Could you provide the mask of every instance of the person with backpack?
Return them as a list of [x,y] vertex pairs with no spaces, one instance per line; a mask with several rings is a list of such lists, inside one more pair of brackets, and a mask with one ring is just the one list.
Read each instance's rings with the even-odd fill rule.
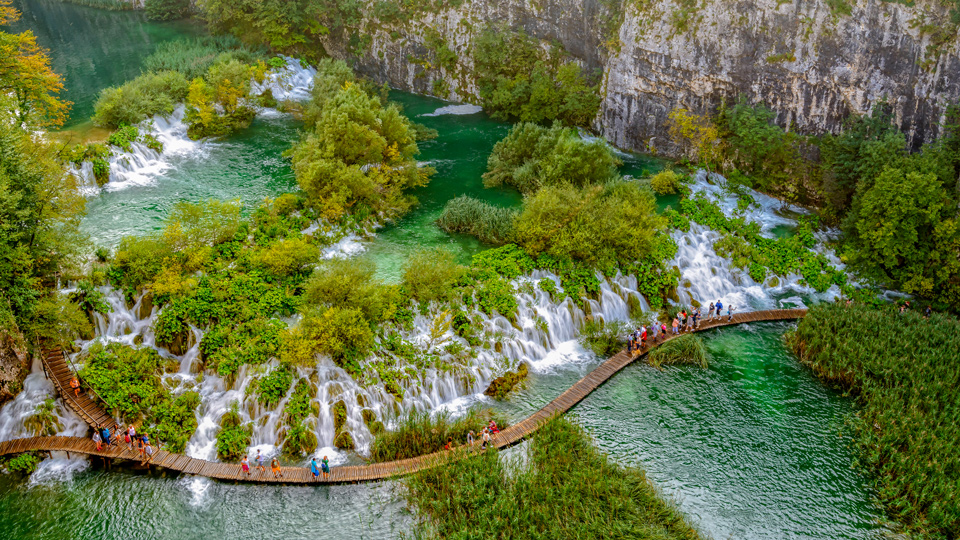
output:
[[661,323],[661,341],[665,340],[666,339],[667,331],[667,327],[665,323]]
[[712,303],[709,305],[708,316],[708,320],[712,319],[714,315],[715,309],[715,305],[716,304]]
[[720,300],[717,300],[716,305],[716,316],[719,320],[720,319],[722,315],[722,310],[723,306]]

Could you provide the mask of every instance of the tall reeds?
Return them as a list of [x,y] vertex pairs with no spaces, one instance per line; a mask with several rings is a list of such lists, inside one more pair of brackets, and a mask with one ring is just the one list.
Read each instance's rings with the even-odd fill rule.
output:
[[917,538],[957,539],[960,529],[960,320],[936,314],[928,320],[913,312],[898,314],[893,306],[875,307],[832,304],[813,307],[788,338],[789,344],[817,376],[856,396],[862,408],[848,418],[859,451],[858,464],[874,474],[878,496],[891,518],[902,524]]
[[416,508],[418,517],[412,534],[419,538],[468,539],[485,538],[550,539],[575,538],[699,539],[699,533],[672,504],[664,500],[639,469],[619,466],[598,450],[584,430],[564,417],[556,416],[536,432],[523,460],[508,464],[494,449],[404,479],[403,493],[410,506]]
[[508,425],[504,416],[489,409],[474,408],[452,421],[446,412],[434,415],[427,413],[414,413],[401,420],[396,430],[382,432],[377,435],[370,447],[371,459],[376,462],[390,461],[420,456],[442,450],[448,438],[452,438],[455,445],[460,446],[466,443],[467,433],[472,429],[479,441],[482,429],[488,425],[492,418],[500,429],[504,429]]
[[651,351],[647,358],[649,364],[659,369],[664,365],[687,364],[697,365],[703,368],[708,368],[708,353],[701,337],[693,334],[685,334],[665,342]]
[[501,208],[471,197],[464,195],[448,201],[437,223],[442,229],[448,232],[455,232],[473,235],[484,242],[495,245],[502,245],[510,242],[513,235],[514,222],[518,214],[516,209]]

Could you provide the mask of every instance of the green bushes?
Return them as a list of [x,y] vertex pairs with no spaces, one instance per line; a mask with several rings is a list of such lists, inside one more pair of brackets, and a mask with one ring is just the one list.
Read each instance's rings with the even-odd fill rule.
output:
[[526,363],[521,363],[518,367],[516,371],[509,371],[493,380],[483,394],[493,397],[498,400],[502,400],[521,382],[527,377],[529,368]]
[[287,393],[293,381],[293,372],[287,365],[282,365],[271,370],[268,374],[256,379],[256,390],[258,395],[257,399],[259,403],[268,407],[275,407]]
[[409,260],[404,267],[402,276],[403,284],[410,295],[421,302],[441,301],[450,299],[454,293],[453,286],[465,273],[465,268],[456,263],[453,252],[441,248],[417,250]]
[[306,310],[298,326],[284,335],[280,359],[293,365],[304,366],[312,366],[316,364],[315,355],[320,353],[329,355],[337,365],[358,378],[361,374],[359,362],[373,349],[374,335],[369,323],[359,310],[332,307]]
[[704,369],[708,368],[708,355],[703,340],[699,336],[691,334],[685,334],[665,342],[654,349],[648,354],[647,361],[653,366],[659,369],[664,365],[687,364],[697,365]]
[[476,237],[484,243],[495,245],[501,245],[509,242],[513,234],[514,222],[519,212],[515,209],[498,207],[486,202],[464,195],[462,195],[447,202],[437,223],[440,228],[447,232],[468,234]]
[[581,345],[590,350],[600,358],[610,357],[624,349],[630,329],[629,324],[621,321],[606,322],[602,320],[591,319],[587,321],[580,333],[579,341]]
[[659,195],[663,195],[676,193],[680,187],[681,176],[672,170],[664,170],[651,177],[650,181],[652,189]]
[[62,427],[56,415],[56,404],[54,398],[48,398],[36,406],[34,414],[24,420],[24,427],[35,436],[52,436],[62,429]]
[[6,461],[6,465],[7,469],[13,472],[18,472],[27,475],[32,474],[37,468],[42,459],[34,452],[27,452],[25,453],[18,454]]
[[217,457],[223,461],[238,461],[245,455],[252,438],[252,423],[243,423],[238,410],[239,406],[238,402],[233,402],[229,411],[222,416],[220,422],[220,429],[216,439]]
[[395,105],[383,105],[380,98],[367,92],[359,85],[348,80],[338,87],[334,84],[348,75],[342,63],[330,62],[322,65],[311,103],[306,106],[309,112],[307,132],[292,150],[293,167],[299,184],[307,196],[307,204],[329,221],[339,221],[349,214],[360,219],[379,214],[391,218],[404,214],[415,201],[403,193],[408,189],[425,185],[434,171],[431,167],[418,167],[414,156],[419,152],[416,142],[416,131]]
[[497,451],[487,451],[408,477],[404,482],[404,496],[418,517],[413,533],[420,538],[645,538],[694,540],[700,538],[696,530],[673,505],[665,501],[641,470],[619,466],[595,448],[589,436],[579,427],[562,417],[554,417],[537,431],[527,452],[527,460],[506,464]]
[[285,434],[282,447],[285,454],[298,457],[311,453],[316,449],[318,442],[316,435],[310,428],[307,419],[313,411],[311,403],[313,397],[313,388],[307,379],[300,379],[297,383],[291,396],[284,409],[284,422],[288,427]]
[[190,83],[182,74],[172,71],[162,71],[160,72],[148,72],[118,87],[108,87],[102,91],[95,105],[94,123],[99,126],[116,129],[125,124],[134,125],[157,114],[168,115],[172,113],[175,105],[186,98]]
[[583,140],[575,130],[561,127],[557,122],[549,129],[530,123],[523,123],[515,126],[507,136],[496,144],[488,160],[487,172],[483,176],[485,187],[511,185],[526,195],[534,193],[542,187],[570,184],[577,187],[600,184],[617,177],[617,168],[621,163],[602,141],[587,142]]
[[476,81],[482,106],[498,119],[516,118],[525,122],[560,121],[567,125],[588,125],[596,114],[601,102],[597,85],[574,61],[565,61],[566,53],[558,47],[552,48],[548,54],[544,52],[537,41],[522,31],[517,32],[503,28],[489,27],[475,40],[473,52]]
[[144,60],[144,70],[151,72],[174,71],[180,73],[189,81],[205,75],[214,64],[234,59],[245,64],[256,64],[258,60],[265,60],[265,51],[245,46],[237,39],[231,36],[206,36],[193,39],[180,39],[159,44],[154,52]]
[[189,391],[179,395],[172,401],[168,399],[163,401],[151,412],[153,425],[142,426],[142,431],[146,433],[158,444],[162,442],[166,451],[173,453],[181,453],[185,450],[186,445],[198,426],[195,412],[200,403],[200,396],[197,392]]
[[960,526],[960,487],[957,483],[957,472],[960,468],[960,425],[955,421],[960,413],[960,365],[957,361],[957,352],[960,348],[960,322],[950,316],[934,315],[928,320],[910,311],[898,316],[895,306],[872,307],[861,305],[828,304],[813,307],[787,340],[803,363],[811,367],[817,376],[855,395],[861,407],[846,419],[853,430],[855,442],[860,451],[856,462],[873,474],[877,487],[877,495],[892,519],[921,538],[952,538]]
[[178,19],[186,16],[190,9],[190,0],[145,0],[144,6],[148,17],[153,20],[160,20],[162,21]]
[[479,441],[481,431],[492,420],[496,421],[498,428],[502,430],[508,426],[504,417],[490,409],[481,409],[475,408],[468,411],[462,416],[452,421],[447,413],[432,414],[426,413],[412,413],[400,420],[397,429],[393,431],[384,431],[376,436],[370,448],[371,460],[375,462],[383,462],[420,456],[442,450],[448,438],[452,438],[455,446],[466,444],[467,433],[472,430]]

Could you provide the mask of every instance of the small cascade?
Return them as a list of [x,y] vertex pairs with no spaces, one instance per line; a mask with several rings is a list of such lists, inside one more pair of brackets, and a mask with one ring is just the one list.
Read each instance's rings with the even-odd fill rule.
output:
[[259,95],[269,88],[273,96],[278,102],[289,101],[305,101],[310,99],[316,73],[316,69],[310,66],[303,66],[297,58],[281,56],[285,61],[285,65],[271,70],[266,74],[262,83],[253,82],[251,89],[251,95]]

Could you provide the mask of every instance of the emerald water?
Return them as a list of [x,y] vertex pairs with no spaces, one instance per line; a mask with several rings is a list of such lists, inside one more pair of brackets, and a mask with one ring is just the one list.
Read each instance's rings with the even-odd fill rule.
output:
[[[880,511],[872,505],[865,477],[850,468],[854,458],[842,427],[843,416],[852,412],[853,403],[819,384],[784,348],[780,339],[788,324],[756,324],[711,332],[706,339],[712,358],[710,369],[669,368],[661,372],[641,364],[630,366],[588,397],[572,412],[615,460],[644,467],[653,481],[713,538],[870,538],[880,531]],[[390,538],[409,528],[410,519],[389,483],[356,486],[294,487],[235,485],[194,478],[103,469],[95,459],[85,470],[48,461],[32,478],[0,477],[0,538],[209,538],[215,534],[232,538]],[[279,155],[298,137],[299,124],[287,114],[259,116],[251,128],[225,139],[197,144],[167,158],[162,168],[106,190],[89,200],[83,228],[98,245],[114,246],[122,236],[155,230],[178,200],[241,199],[249,210],[264,197],[290,191],[297,186],[288,162]],[[397,223],[388,224],[364,245],[363,256],[375,260],[381,279],[397,280],[404,261],[419,247],[450,247],[464,263],[484,246],[472,238],[446,235],[433,224],[447,200],[465,193],[501,206],[518,205],[522,197],[512,190],[484,190],[481,179],[489,152],[510,126],[481,114],[442,114],[449,103],[410,94],[392,94],[412,119],[439,131],[439,138],[421,143],[420,160],[438,169],[431,184],[414,192],[421,204]],[[197,31],[191,24],[152,24],[136,13],[101,11],[48,0],[16,0],[25,17],[17,29],[31,28],[52,52],[54,68],[65,74],[69,99],[75,102],[71,123],[78,124],[88,117],[98,90],[137,75],[143,58],[160,42]],[[499,406],[517,420],[545,404],[600,363],[570,341],[536,364],[525,388]],[[624,155],[623,174],[637,175],[660,166],[652,158]],[[706,273],[700,284],[712,293]]]

